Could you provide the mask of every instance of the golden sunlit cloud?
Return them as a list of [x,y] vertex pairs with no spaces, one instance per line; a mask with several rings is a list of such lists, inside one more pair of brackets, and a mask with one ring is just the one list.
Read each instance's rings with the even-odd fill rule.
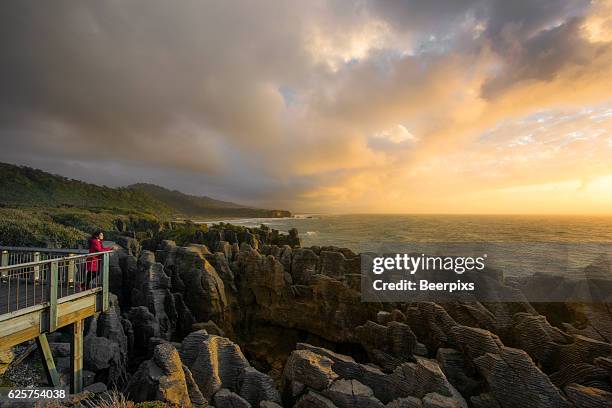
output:
[[[161,0],[46,6],[29,2],[0,15],[2,55],[0,73],[3,101],[0,105],[0,161],[13,161],[117,186],[145,180],[196,194],[206,194],[259,206],[288,208],[295,211],[362,212],[527,213],[612,213],[612,127],[612,1],[550,0],[517,4],[510,2],[333,2],[322,0],[307,2],[186,2],[170,5]],[[9,17],[17,12],[24,17],[18,23]]]

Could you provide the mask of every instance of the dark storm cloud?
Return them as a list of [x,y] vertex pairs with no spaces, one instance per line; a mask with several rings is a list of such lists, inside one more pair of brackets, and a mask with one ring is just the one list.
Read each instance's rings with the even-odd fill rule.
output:
[[[345,197],[351,187],[350,170],[366,180],[368,172],[383,176],[392,172],[395,162],[367,144],[371,135],[410,122],[422,142],[435,130],[419,124],[453,124],[469,103],[455,97],[477,82],[479,94],[469,104],[491,103],[525,81],[548,81],[570,66],[586,66],[610,45],[589,43],[579,32],[590,9],[587,1],[553,0],[533,1],[437,0],[425,1],[375,0],[249,1],[180,1],[144,0],[91,2],[58,0],[51,2],[6,0],[0,3],[0,161],[28,164],[74,177],[116,185],[146,180],[195,193],[206,193],[228,199],[286,202],[301,194],[320,197],[318,189]],[[493,60],[496,70],[482,68]]]
[[[246,5],[225,2],[207,7],[205,2],[182,2],[180,7],[165,1],[89,2],[59,1],[47,6],[37,2],[6,2],[2,4],[0,46],[3,51],[0,63],[0,87],[3,91],[2,106],[3,128],[28,129],[41,145],[64,144],[83,154],[115,154],[131,159],[130,151],[138,150],[148,143],[160,143],[166,154],[178,156],[173,164],[198,169],[207,169],[206,161],[214,157],[214,152],[199,152],[203,157],[186,155],[179,149],[173,152],[173,147],[194,142],[187,135],[197,127],[197,140],[208,139],[213,150],[216,137],[245,143],[256,134],[259,143],[276,138],[277,125],[270,120],[280,103],[265,85],[266,80],[284,76],[277,67],[279,63],[296,64],[295,55],[288,46],[291,33],[285,12],[274,30],[260,25],[258,13],[274,18],[282,7],[252,7],[241,14],[233,11],[238,7],[250,8]],[[286,29],[287,33],[280,39],[275,29]],[[250,35],[257,35],[258,42],[246,42]],[[181,139],[168,143],[164,140],[175,138],[176,134],[182,135]]]
[[576,17],[564,22],[557,26],[543,30],[522,42],[508,45],[508,52],[502,55],[506,63],[498,76],[491,78],[483,87],[483,97],[492,98],[498,93],[516,85],[522,81],[537,80],[547,81],[553,79],[556,74],[571,65],[586,67],[596,58],[597,54],[610,50],[610,44],[592,44],[579,35],[584,20]]
[[423,2],[419,1],[384,0],[370,2],[370,7],[393,22],[399,28],[421,27],[426,32],[448,34],[467,21],[483,24],[483,31],[476,41],[472,41],[468,44],[455,44],[456,48],[464,47],[465,50],[476,50],[474,44],[486,44],[504,60],[505,64],[483,87],[483,96],[490,98],[521,81],[534,79],[547,80],[570,64],[587,66],[597,52],[601,52],[602,45],[592,45],[579,34],[584,22],[583,18],[591,6],[591,0],[545,0],[541,1],[523,0],[512,1],[498,0],[489,1],[479,0],[439,0]]

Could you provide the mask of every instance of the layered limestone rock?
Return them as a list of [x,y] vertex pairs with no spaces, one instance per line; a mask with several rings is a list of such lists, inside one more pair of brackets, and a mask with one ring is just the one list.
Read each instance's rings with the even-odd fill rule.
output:
[[334,382],[329,388],[325,390],[323,394],[328,398],[339,408],[363,407],[366,408],[382,408],[385,406],[379,400],[375,398],[372,390],[368,387],[356,380],[349,380],[341,379]]
[[427,351],[424,345],[420,344],[409,326],[403,323],[392,321],[384,325],[382,325],[368,320],[364,325],[356,327],[355,331],[360,343],[366,350],[371,361],[379,366],[385,371],[392,371],[399,365],[405,362],[414,361],[413,354],[426,355]]
[[121,387],[127,379],[127,367],[128,351],[131,347],[128,337],[125,333],[123,321],[120,312],[117,297],[111,294],[109,298],[109,309],[91,318],[88,329],[83,340],[83,354],[84,368],[95,373],[95,379],[111,386]]
[[459,348],[451,332],[452,328],[459,325],[448,313],[442,306],[432,302],[422,302],[408,306],[405,310],[405,314],[407,319],[407,323],[416,335],[420,342],[424,343],[428,350],[432,352],[441,347],[446,347]]
[[132,307],[127,315],[131,324],[134,348],[135,354],[140,354],[149,349],[149,342],[151,338],[159,338],[161,333],[158,321],[146,306]]
[[333,361],[327,357],[308,350],[297,350],[292,352],[285,366],[283,376],[284,380],[288,381],[288,386],[291,390],[292,397],[295,397],[296,387],[299,388],[306,386],[314,390],[322,391],[330,386],[339,376],[332,370]]
[[598,366],[586,363],[580,363],[567,365],[562,369],[550,375],[549,378],[554,385],[561,389],[570,384],[575,383],[581,385],[607,388],[607,384],[609,376],[608,371]]
[[436,358],[442,370],[449,381],[465,398],[477,395],[481,387],[481,381],[478,379],[476,371],[472,365],[467,363],[466,359],[460,351],[448,348],[439,348]]
[[553,372],[561,369],[568,365],[577,364],[583,362],[591,363],[596,358],[612,355],[612,344],[596,340],[580,335],[569,335],[550,325],[544,316],[537,316],[521,313],[517,313],[514,317],[515,324],[513,330],[515,344],[525,351],[542,365],[544,370],[548,372]]
[[[498,271],[490,271],[481,279],[493,295],[513,295],[518,302],[470,302],[382,304],[362,303],[359,290],[360,257],[349,250],[335,247],[300,248],[298,234],[284,235],[265,227],[247,229],[225,226],[213,228],[197,240],[206,243],[179,247],[172,241],[161,241],[155,253],[141,250],[127,240],[112,266],[121,284],[113,287],[122,293],[125,320],[119,314],[98,316],[88,329],[86,367],[94,372],[92,380],[125,377],[126,355],[130,352],[133,375],[129,387],[133,392],[180,405],[200,406],[209,403],[219,407],[376,407],[463,408],[468,406],[477,408],[607,406],[611,390],[612,352],[605,323],[612,316],[602,305],[529,305],[520,291],[529,285],[522,279],[505,279]],[[168,341],[179,341],[179,361],[165,362],[177,358]]]
[[567,401],[558,388],[553,385],[549,378],[536,367],[530,357],[524,351],[507,347],[503,347],[496,353],[487,352],[473,360],[478,370],[485,380],[492,396],[496,400],[500,407],[507,408],[534,407],[548,408],[553,407],[568,408],[573,405]]
[[573,384],[566,386],[564,390],[569,399],[576,407],[595,408],[609,408],[612,404],[612,393],[597,388],[587,387],[577,384]]
[[218,408],[252,408],[251,404],[239,395],[229,390],[230,389],[223,388],[216,392],[214,396],[214,406]]
[[338,280],[319,274],[313,275],[308,285],[294,285],[291,276],[277,259],[270,255],[264,256],[255,251],[241,251],[238,255],[235,264],[237,275],[241,277],[240,290],[241,307],[249,320],[253,319],[281,327],[303,330],[334,342],[353,341],[353,328],[375,318],[376,305],[362,304],[359,291],[350,288]]
[[237,394],[251,405],[256,406],[262,401],[280,402],[280,395],[276,389],[273,380],[253,368],[244,356],[238,346],[226,338],[208,334],[204,329],[192,333],[183,340],[180,351],[181,359],[186,366],[191,370],[195,382],[205,398],[209,400],[223,388]]
[[134,279],[134,286],[132,290],[132,306],[146,306],[156,319],[158,323],[161,336],[169,340],[172,335],[172,328],[174,321],[171,322],[166,311],[167,298],[171,297],[170,289],[170,280],[169,276],[165,274],[163,265],[155,261],[155,257],[153,253],[149,251],[143,251],[138,261],[138,272]]
[[126,395],[135,402],[150,401],[158,401],[183,407],[204,407],[209,405],[197,388],[193,386],[193,379],[188,368],[184,367],[177,351],[170,343],[164,343],[155,347],[153,358],[142,363],[138,370],[131,378],[125,389]]
[[[381,406],[399,398],[412,397],[420,399],[433,392],[451,399],[460,407],[467,407],[467,403],[453,386],[447,380],[436,361],[417,356],[414,363],[405,363],[400,365],[391,373],[387,374],[374,367],[355,362],[351,357],[335,353],[328,350],[300,342],[290,358],[284,374],[284,390],[290,390],[291,398],[300,400],[310,392],[317,392],[338,406],[348,406],[358,400],[366,406]],[[355,400],[349,395],[352,390],[358,392]]]
[[199,322],[211,320],[223,328],[228,312],[228,307],[229,303],[226,297],[225,286],[223,281],[213,266],[207,261],[205,256],[211,253],[204,247],[191,246],[187,248],[179,248],[176,256],[177,270],[184,288],[184,299],[185,303],[191,311],[195,320]]
[[291,273],[294,283],[301,285],[308,285],[314,274],[318,273],[319,257],[310,249],[304,248],[293,249],[292,254],[290,268],[289,272]]

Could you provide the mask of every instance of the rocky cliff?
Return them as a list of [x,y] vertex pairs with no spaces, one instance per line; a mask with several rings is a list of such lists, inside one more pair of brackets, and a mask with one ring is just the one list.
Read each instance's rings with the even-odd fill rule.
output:
[[[121,240],[122,246],[115,251],[111,268],[112,308],[89,323],[85,343],[85,366],[91,382],[100,382],[119,389],[134,402],[157,400],[173,406],[260,407],[324,407],[503,408],[612,407],[612,313],[609,304],[553,304],[456,302],[440,304],[426,302],[397,304],[360,302],[360,257],[349,250],[335,247],[301,248],[297,230],[286,235],[264,227],[242,231],[225,226],[212,228],[199,244],[182,247],[171,241],[141,243],[130,238]],[[501,276],[497,283],[503,291],[504,280]],[[525,282],[515,287],[529,288]]]

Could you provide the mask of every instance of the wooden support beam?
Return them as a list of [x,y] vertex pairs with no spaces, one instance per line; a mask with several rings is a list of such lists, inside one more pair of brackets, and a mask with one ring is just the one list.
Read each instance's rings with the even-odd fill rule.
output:
[[[76,260],[72,259],[68,261],[68,283],[69,287],[74,287],[75,283],[75,261]],[[72,257],[76,254],[70,253],[69,256]]]
[[[0,266],[5,267],[3,266],[8,266],[9,262],[9,252],[6,250],[2,250],[0,257]],[[3,283],[8,281],[8,271],[2,271],[0,278]]]
[[[34,271],[34,284],[38,284],[40,280],[40,265],[37,265],[33,267]],[[39,252],[34,252],[33,257],[33,262],[40,262],[41,258],[41,253]]]
[[83,386],[83,320],[77,320],[72,325],[71,348],[71,379],[70,390],[71,394],[81,393]]
[[48,287],[49,293],[48,297],[49,301],[49,331],[52,332],[56,330],[58,322],[57,307],[58,285],[58,261],[53,261],[50,266],[49,289]]
[[109,255],[111,255],[107,252],[103,254],[102,277],[103,297],[103,301],[102,310],[107,311],[109,307]]
[[44,333],[36,337],[36,342],[38,346],[41,357],[42,364],[46,374],[50,386],[55,387],[60,387],[60,380],[58,372],[55,365],[50,347],[47,339]]

